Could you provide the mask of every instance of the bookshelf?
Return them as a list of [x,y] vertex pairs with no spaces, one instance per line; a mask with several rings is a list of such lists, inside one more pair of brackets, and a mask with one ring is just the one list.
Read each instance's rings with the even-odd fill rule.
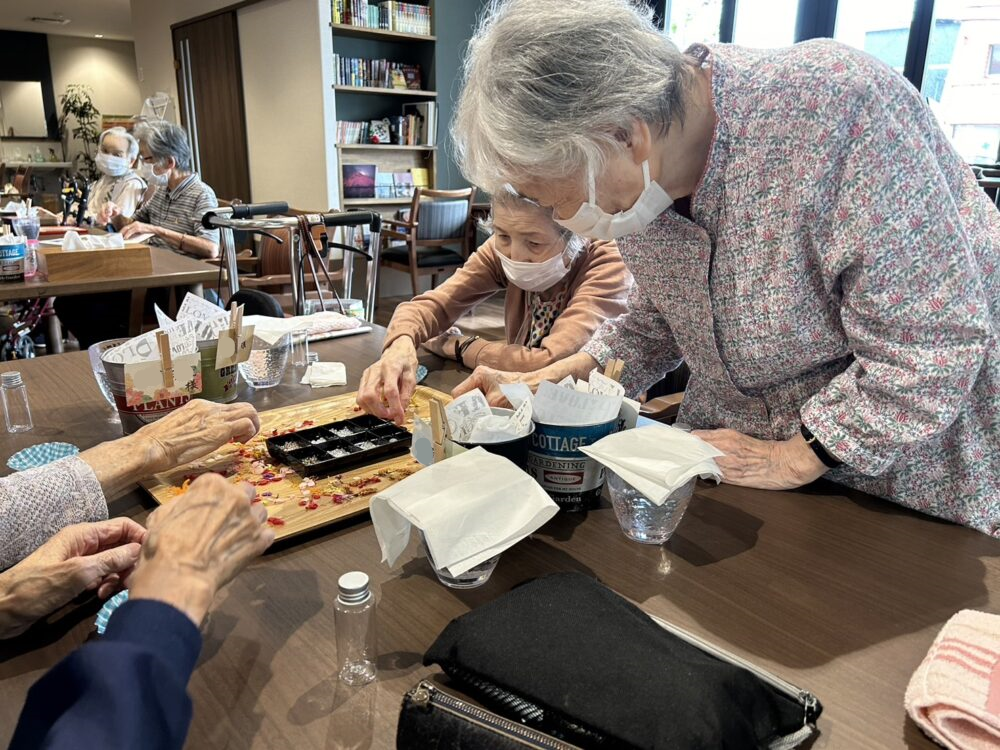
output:
[[[406,65],[420,65],[421,89],[397,89],[341,85],[334,81],[334,108],[338,122],[363,122],[402,115],[403,104],[438,101],[435,80],[435,0],[415,0],[415,4],[427,6],[430,12],[430,34],[426,35],[338,23],[336,14],[332,14],[330,26],[334,53],[343,58],[360,58],[370,60],[385,60]],[[344,208],[364,207],[385,214],[392,214],[401,206],[411,203],[411,197],[345,198],[344,193],[344,167],[352,165],[375,165],[377,171],[397,173],[417,168],[427,170],[429,186],[433,188],[437,182],[437,145],[395,145],[352,143],[336,145],[337,162],[336,167],[340,200]],[[437,126],[438,138],[443,137],[440,121]]]

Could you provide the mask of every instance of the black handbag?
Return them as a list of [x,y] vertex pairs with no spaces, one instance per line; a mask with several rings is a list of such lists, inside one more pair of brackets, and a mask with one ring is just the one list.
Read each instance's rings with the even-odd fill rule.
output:
[[[532,581],[451,622],[425,655],[425,664],[438,663],[454,684],[498,718],[540,732],[535,748],[559,747],[545,742],[560,742],[586,749],[637,748],[643,750],[721,748],[793,748],[811,735],[822,708],[816,697],[667,623],[655,620],[598,582],[579,573],[562,573]],[[397,747],[467,750],[508,746],[487,744],[481,735],[492,724],[456,707],[448,714],[449,736],[455,737],[455,721],[477,726],[440,745],[430,741],[446,712],[437,708],[449,703],[440,690],[423,701],[436,709],[414,714],[414,696],[425,698],[419,687],[405,701],[397,736]]]

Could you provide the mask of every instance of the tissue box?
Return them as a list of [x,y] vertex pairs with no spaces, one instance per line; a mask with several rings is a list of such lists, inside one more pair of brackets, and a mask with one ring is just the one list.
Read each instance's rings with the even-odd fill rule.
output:
[[40,244],[37,249],[39,272],[45,275],[50,282],[63,281],[100,280],[112,278],[127,278],[152,275],[151,249],[146,245],[128,245],[124,248],[114,249],[85,250],[65,252],[60,247],[48,247]]

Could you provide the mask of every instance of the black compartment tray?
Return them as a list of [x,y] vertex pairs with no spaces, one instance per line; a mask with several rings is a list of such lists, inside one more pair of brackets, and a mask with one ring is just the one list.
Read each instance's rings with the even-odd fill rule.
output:
[[362,464],[371,464],[408,451],[412,442],[412,436],[410,432],[388,421],[369,415],[361,416],[267,438],[266,445],[269,453],[274,460],[289,466],[302,476],[337,473]]

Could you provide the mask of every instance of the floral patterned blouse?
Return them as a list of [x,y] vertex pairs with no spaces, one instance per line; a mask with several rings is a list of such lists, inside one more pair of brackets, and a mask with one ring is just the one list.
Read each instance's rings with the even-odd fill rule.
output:
[[711,47],[714,106],[719,120],[705,173],[691,201],[692,222],[668,208],[646,231],[618,241],[624,260],[636,278],[628,314],[604,323],[584,350],[602,362],[611,356],[625,359],[625,388],[636,394],[685,359],[693,373],[678,420],[703,428],[726,427],[765,439],[790,439],[803,422],[844,465],[828,474],[830,479],[1000,537],[1000,351],[996,339],[1000,314],[1000,216],[913,87],[875,58],[826,39],[777,50],[753,50],[724,45]]

